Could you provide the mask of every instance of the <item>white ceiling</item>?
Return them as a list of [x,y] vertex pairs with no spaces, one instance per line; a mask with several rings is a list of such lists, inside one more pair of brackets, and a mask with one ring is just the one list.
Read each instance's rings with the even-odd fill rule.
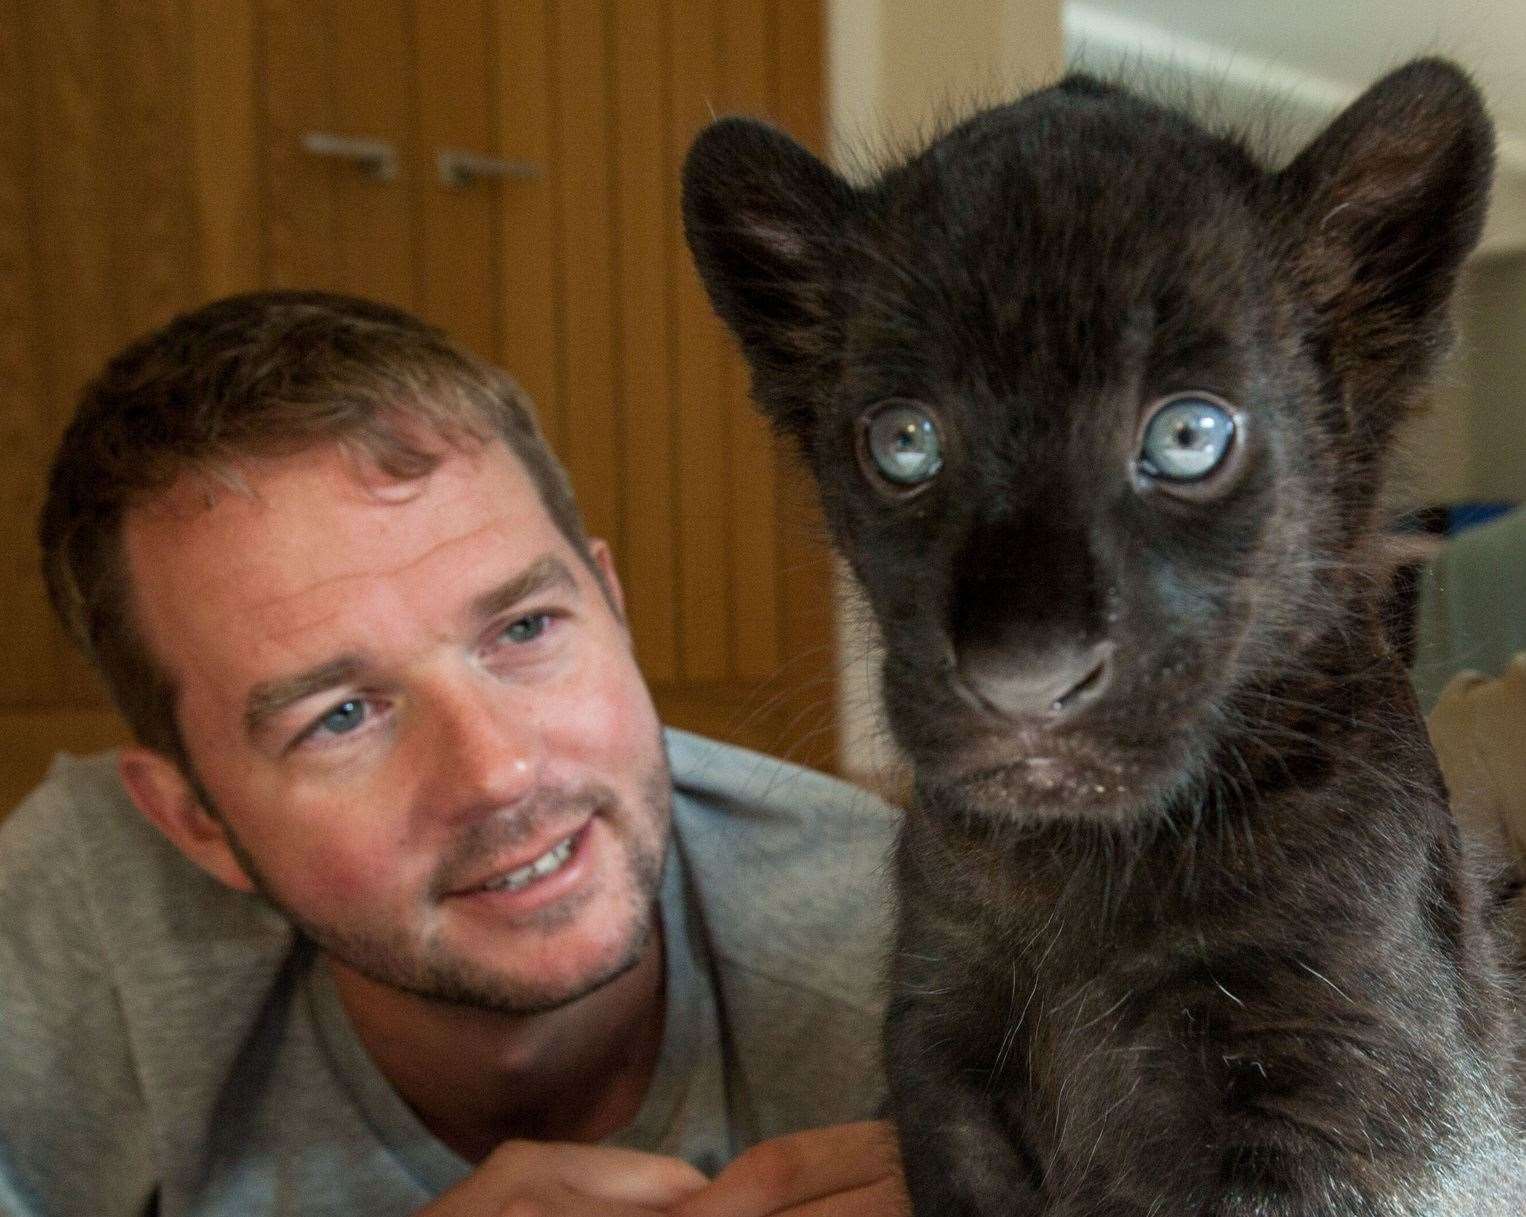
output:
[[1493,252],[1526,247],[1526,4],[1521,0],[1085,0],[1064,5],[1067,54],[1075,61],[1104,71],[1122,62],[1134,71],[1182,74],[1226,101],[1231,114],[1240,106],[1253,118],[1267,114],[1257,98],[1273,97],[1276,116],[1292,142],[1301,142],[1331,114],[1387,70],[1417,55],[1442,54],[1469,69],[1485,94],[1498,127],[1500,180],[1485,245]]

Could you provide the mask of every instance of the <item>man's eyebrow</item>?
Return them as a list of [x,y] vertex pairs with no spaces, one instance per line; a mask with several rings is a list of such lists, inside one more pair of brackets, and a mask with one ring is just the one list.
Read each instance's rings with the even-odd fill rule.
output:
[[252,687],[246,699],[244,721],[246,733],[253,736],[262,731],[269,722],[290,706],[314,694],[355,680],[363,668],[362,660],[354,656],[343,656],[330,662],[297,674],[259,683]]
[[[356,680],[366,665],[358,656],[346,655],[306,671],[256,684],[245,698],[244,728],[251,737],[258,734],[276,717],[292,705],[312,695]],[[568,565],[556,556],[547,554],[518,574],[475,598],[471,605],[471,612],[477,620],[487,620],[508,610],[529,597],[554,587],[576,590],[577,582]]]
[[479,621],[489,619],[506,611],[532,596],[555,587],[573,591],[577,590],[577,581],[567,564],[555,555],[548,554],[541,557],[520,573],[475,598],[472,603],[472,612]]

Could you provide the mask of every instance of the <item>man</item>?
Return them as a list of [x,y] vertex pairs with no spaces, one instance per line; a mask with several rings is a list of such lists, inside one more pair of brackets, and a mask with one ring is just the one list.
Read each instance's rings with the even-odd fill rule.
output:
[[902,1202],[885,1127],[865,1121],[877,1103],[878,964],[885,945],[881,876],[890,819],[866,797],[814,774],[660,728],[634,661],[608,547],[585,536],[567,487],[513,384],[392,308],[314,293],[268,293],[225,300],[183,317],[121,353],[87,391],[56,459],[41,529],[50,594],[71,631],[103,673],[138,741],[113,760],[64,761],[0,834],[0,1213],[264,1212],[677,1214],[683,1217],[896,1212]]

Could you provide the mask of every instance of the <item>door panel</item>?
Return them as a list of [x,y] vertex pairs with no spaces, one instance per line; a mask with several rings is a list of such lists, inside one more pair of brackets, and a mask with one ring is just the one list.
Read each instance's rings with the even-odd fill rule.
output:
[[622,531],[618,557],[638,656],[649,679],[670,686],[679,674],[675,487],[676,477],[672,351],[668,227],[674,191],[666,160],[668,45],[666,10],[650,0],[618,0],[614,6],[613,55],[613,227],[617,270],[614,297],[619,407],[626,422],[620,438]]
[[[20,15],[31,58],[24,76],[32,80],[29,137],[33,154],[26,192],[34,201],[31,230],[36,270],[34,305],[39,326],[37,356],[42,392],[32,417],[42,449],[51,452],[77,390],[114,348],[121,330],[116,313],[112,214],[101,202],[114,196],[117,187],[108,158],[112,107],[127,99],[112,99],[109,64],[101,49],[106,36],[103,6],[81,0],[63,0],[53,5],[22,4]],[[16,652],[20,664],[41,666],[29,681],[39,701],[87,702],[97,696],[94,678],[57,629],[50,627],[45,650]],[[14,598],[37,603],[41,596],[40,576],[20,588]],[[41,467],[29,478],[40,503]],[[36,548],[29,541],[26,551],[35,563]]]
[[[44,382],[39,357],[40,327],[38,268],[32,240],[35,196],[26,186],[34,179],[33,86],[19,39],[0,37],[0,586],[5,592],[0,608],[0,653],[10,658],[0,668],[0,705],[38,704],[55,693],[59,677],[56,659],[58,640],[37,567],[34,523],[41,496],[40,470],[45,464],[54,427],[44,407]],[[21,18],[18,0],[0,3],[0,20],[8,29],[17,29]]]
[[263,241],[262,282],[250,286],[305,287],[343,290],[336,212],[339,183],[361,173],[353,163],[332,157],[320,157],[304,150],[303,137],[315,132],[345,137],[379,137],[385,133],[342,129],[332,102],[332,72],[329,62],[331,4],[318,0],[260,0],[258,8],[261,127],[256,136],[263,153],[260,180],[263,213],[258,230]]
[[[723,363],[726,443],[736,474],[727,479],[732,533],[728,557],[734,671],[738,680],[764,682],[778,673],[781,661],[778,530],[774,497],[779,482],[770,429],[748,399],[745,367],[735,357]],[[720,51],[726,68],[725,107],[737,113],[769,113],[769,53],[773,31],[768,0],[731,0],[724,9]]]
[[[711,684],[731,679],[728,499],[729,468],[725,440],[727,413],[725,360],[728,353],[722,329],[691,266],[679,224],[670,224],[670,271],[675,289],[675,384],[677,444],[677,544],[679,559],[680,674],[688,681]],[[720,6],[669,0],[673,114],[667,146],[667,179],[677,182],[683,158],[695,133],[710,120],[723,86],[719,48]]]
[[420,307],[419,272],[420,226],[415,223],[416,201],[424,187],[414,154],[419,142],[414,86],[416,57],[423,55],[422,39],[416,44],[410,5],[402,0],[336,0],[330,5],[308,5],[310,13],[328,7],[331,23],[329,50],[324,66],[334,101],[333,130],[388,139],[397,144],[400,160],[398,179],[383,183],[356,171],[331,174],[334,204],[335,282],[343,291],[384,301],[412,311]]
[[497,193],[511,185],[488,177],[465,186],[448,186],[440,180],[435,159],[442,149],[489,157],[497,157],[492,98],[500,75],[492,62],[488,6],[485,0],[430,0],[413,6],[418,50],[417,104],[419,110],[420,144],[413,164],[423,205],[419,219],[423,258],[420,309],[422,316],[446,328],[457,341],[484,359],[499,359]]
[[589,533],[609,539],[617,555],[622,552],[617,445],[622,423],[615,386],[613,229],[611,224],[610,13],[598,0],[562,0],[551,6],[551,105],[557,132],[552,170],[557,202],[557,318],[563,423],[559,453],[571,475]]
[[192,195],[199,299],[210,299],[246,290],[263,282],[265,245],[261,231],[261,195],[262,165],[259,150],[259,83],[260,25],[253,5],[246,0],[201,0],[187,6],[189,56],[188,75],[190,99],[190,190]]
[[514,0],[495,0],[491,24],[498,78],[493,100],[500,151],[506,160],[540,168],[538,175],[518,180],[497,191],[498,272],[501,328],[498,358],[536,403],[542,426],[554,449],[562,452],[565,439],[558,365],[558,332],[553,302],[557,289],[557,245],[551,238],[557,223],[557,197],[551,171],[555,121],[551,90],[551,22],[546,5]]

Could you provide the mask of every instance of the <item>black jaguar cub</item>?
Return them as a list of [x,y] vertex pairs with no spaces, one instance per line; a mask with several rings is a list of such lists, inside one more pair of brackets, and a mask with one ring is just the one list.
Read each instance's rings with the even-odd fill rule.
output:
[[969,119],[869,185],[852,186],[781,133],[750,120],[724,119],[701,134],[685,165],[684,221],[703,279],[751,364],[755,397],[813,465],[834,537],[864,587],[887,646],[883,688],[893,734],[913,762],[917,789],[898,851],[900,922],[888,1026],[888,1072],[910,1190],[923,1217],[1109,1217],[1521,1214],[1526,1166],[1513,1075],[1517,1022],[1485,892],[1468,867],[1405,675],[1383,638],[1373,531],[1384,451],[1444,349],[1453,280],[1480,231],[1492,157],[1492,129],[1473,86],[1448,63],[1420,60],[1375,84],[1289,165],[1271,171],[1238,142],[1125,90],[1080,75]]

